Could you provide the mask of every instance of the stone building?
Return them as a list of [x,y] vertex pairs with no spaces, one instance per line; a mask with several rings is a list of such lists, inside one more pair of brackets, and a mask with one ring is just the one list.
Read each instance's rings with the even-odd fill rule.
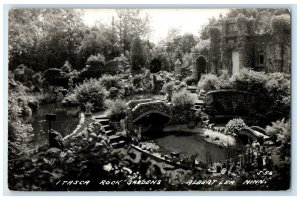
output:
[[259,26],[255,26],[255,19],[243,17],[241,18],[227,19],[210,28],[209,33],[209,41],[207,45],[204,45],[200,48],[192,48],[193,66],[192,70],[194,79],[198,81],[202,74],[212,73],[216,74],[220,74],[221,70],[226,70],[231,74],[236,74],[242,67],[247,67],[257,71],[263,71],[268,73],[277,72],[281,72],[290,73],[291,59],[291,38],[290,31],[281,30],[270,32],[266,32],[259,30]]

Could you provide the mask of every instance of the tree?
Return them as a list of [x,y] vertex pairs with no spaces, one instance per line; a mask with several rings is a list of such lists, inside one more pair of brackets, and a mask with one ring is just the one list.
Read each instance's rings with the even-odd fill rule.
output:
[[195,46],[196,45],[196,41],[193,34],[191,33],[185,33],[182,38],[182,49],[184,53],[189,53],[191,52],[191,48]]
[[8,36],[9,54],[9,65],[10,69],[13,69],[20,64],[24,64],[28,66],[29,55],[33,53],[39,38],[37,19],[41,12],[39,9],[11,9],[9,12],[9,32]]
[[140,70],[142,66],[144,66],[146,62],[146,56],[145,49],[140,38],[138,37],[136,37],[133,41],[130,52],[132,68],[132,70]]
[[40,57],[43,62],[43,68],[63,66],[65,60],[69,60],[74,67],[77,54],[77,49],[83,37],[84,31],[86,28],[83,23],[81,16],[81,12],[77,10],[71,9],[43,9],[42,15],[39,17],[41,18],[39,27],[41,28],[42,34],[42,38],[38,46],[39,59]]
[[86,34],[85,34],[80,46],[78,48],[78,58],[77,62],[79,66],[84,66],[86,63],[87,57],[88,59],[91,55],[104,54],[105,49],[109,48],[109,42],[102,34],[98,27],[94,27],[90,29],[92,30],[88,30]]
[[116,21],[116,25],[119,41],[120,44],[123,50],[123,54],[125,51],[130,49],[131,42],[134,38],[139,37],[146,40],[150,32],[150,28],[149,17],[147,14],[143,15],[142,14],[141,10],[137,9],[118,9],[117,11],[116,9],[117,15],[118,17]]
[[62,66],[67,59],[71,62],[75,60],[77,52],[77,47],[79,46],[82,39],[85,28],[81,18],[81,14],[78,10],[70,9],[12,9],[9,14],[9,64],[11,69],[21,64],[32,67],[35,71],[40,71],[49,68]]

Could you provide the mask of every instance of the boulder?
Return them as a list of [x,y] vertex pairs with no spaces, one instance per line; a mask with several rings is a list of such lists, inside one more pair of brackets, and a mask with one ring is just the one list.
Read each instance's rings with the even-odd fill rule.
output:
[[52,130],[51,130],[49,134],[49,143],[50,147],[54,147],[59,149],[63,149],[64,147],[64,142],[62,137],[60,133],[56,131]]
[[94,147],[94,150],[97,151],[102,149],[103,145],[102,143],[97,142]]
[[90,136],[91,137],[95,139],[96,137],[97,139],[97,135],[95,133],[91,133]]
[[27,101],[29,102],[27,103],[29,107],[33,110],[37,110],[39,106],[39,104],[38,100],[35,100],[31,99]]
[[61,152],[61,150],[55,147],[53,147],[49,148],[46,152],[48,154],[60,154]]
[[45,80],[49,83],[49,85],[57,86],[61,86],[65,88],[67,88],[68,87],[69,79],[70,78],[68,74],[57,68],[51,68],[47,70],[46,69],[44,76]]

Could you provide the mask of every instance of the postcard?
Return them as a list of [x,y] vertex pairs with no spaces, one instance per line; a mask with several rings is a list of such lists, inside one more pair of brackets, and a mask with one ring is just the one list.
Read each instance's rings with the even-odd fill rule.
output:
[[8,70],[9,93],[8,98],[8,186],[10,191],[288,191],[291,186],[291,20],[292,14],[289,8],[176,8],[103,9],[14,8],[9,10],[8,51],[9,55]]

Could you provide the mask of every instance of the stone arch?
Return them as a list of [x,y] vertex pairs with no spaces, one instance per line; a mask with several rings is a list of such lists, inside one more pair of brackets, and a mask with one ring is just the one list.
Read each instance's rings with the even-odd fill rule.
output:
[[204,56],[201,55],[197,57],[196,62],[196,71],[198,79],[197,81],[201,78],[201,74],[202,74],[206,73],[207,69],[206,71],[207,66],[207,62]]
[[143,99],[145,100],[137,100],[129,102],[129,108],[127,114],[127,118],[126,122],[127,126],[127,129],[131,131],[133,127],[133,124],[154,124],[158,126],[159,127],[161,127],[169,121],[172,115],[170,107],[171,106],[169,103],[162,101],[155,101],[147,99]]
[[170,115],[164,112],[153,110],[149,110],[151,111],[145,112],[144,113],[140,115],[136,118],[132,120],[132,123],[134,123],[138,121],[144,117],[151,114],[158,114],[168,118],[170,118]]

